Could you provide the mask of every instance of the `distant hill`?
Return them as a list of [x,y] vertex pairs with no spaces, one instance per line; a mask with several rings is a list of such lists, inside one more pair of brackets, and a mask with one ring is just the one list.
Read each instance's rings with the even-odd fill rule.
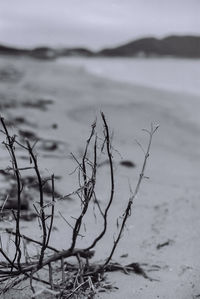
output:
[[0,45],[0,55],[28,55],[26,54],[30,51],[25,49],[20,49],[6,46],[2,45]]
[[94,54],[93,52],[87,49],[81,48],[69,48],[55,49],[48,47],[39,47],[32,49],[22,49],[16,48],[0,45],[0,55],[24,56],[27,56],[39,59],[54,59],[59,57],[68,56],[93,56]]
[[95,54],[95,53],[88,49],[84,48],[64,48],[59,51],[60,56],[84,56],[88,57],[96,55]]
[[141,56],[145,57],[158,56],[170,56],[177,57],[196,58],[200,58],[200,37],[194,36],[169,36],[163,39],[159,39],[152,37],[139,39],[117,47],[104,49],[95,53],[90,50],[85,48],[67,48],[55,49],[48,47],[40,47],[32,49],[21,49],[0,45],[0,55],[30,56],[39,59],[55,59],[59,57],[71,56],[75,56],[94,57],[98,56],[115,57],[117,56],[122,57],[134,57]]
[[145,57],[154,56],[166,56],[168,55],[177,57],[200,58],[200,37],[192,36],[170,36],[162,39],[152,38],[154,37],[139,39],[118,47],[105,49],[99,52],[99,55],[104,56],[123,56],[127,57],[134,56],[147,56]]

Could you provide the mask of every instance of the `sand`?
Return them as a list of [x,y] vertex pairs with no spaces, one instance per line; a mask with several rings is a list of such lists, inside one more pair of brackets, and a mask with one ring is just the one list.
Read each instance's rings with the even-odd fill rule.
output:
[[[199,236],[200,230],[199,204],[200,190],[199,183],[200,153],[200,102],[198,97],[190,95],[174,93],[116,82],[91,75],[80,69],[52,62],[27,59],[26,58],[0,58],[0,95],[1,115],[14,123],[13,131],[30,131],[46,142],[38,147],[40,166],[46,174],[54,173],[62,178],[56,182],[56,189],[64,196],[77,188],[77,177],[69,174],[76,167],[70,156],[71,152],[81,155],[93,121],[97,116],[99,131],[101,126],[99,111],[104,111],[110,127],[114,133],[113,138],[115,166],[116,188],[114,204],[109,216],[111,227],[96,252],[95,260],[102,259],[108,254],[112,241],[117,215],[121,215],[129,197],[129,182],[134,190],[143,160],[143,153],[135,140],[146,146],[148,137],[141,129],[150,127],[151,122],[161,125],[154,138],[146,174],[150,179],[143,182],[140,192],[136,200],[124,234],[120,244],[113,258],[123,264],[134,262],[141,263],[155,281],[150,281],[134,274],[128,275],[119,272],[108,274],[108,280],[119,289],[98,294],[96,298],[159,298],[182,299],[197,298],[200,293],[199,281],[200,275],[200,261],[199,256],[200,240]],[[58,216],[55,223],[56,229],[50,242],[60,248],[66,248],[70,241],[70,230]],[[103,207],[106,203],[107,197],[106,188],[109,171],[104,167],[99,173],[98,194]],[[78,213],[79,201],[58,201],[57,212],[62,210],[65,217]],[[99,224],[92,226],[93,218],[89,217],[85,220],[93,230],[87,232],[87,236],[82,242],[83,246],[89,243],[99,228]],[[3,168],[8,164],[6,153],[1,146],[0,160]],[[24,233],[32,230],[32,235],[37,235],[32,224],[23,221]],[[121,158],[135,163],[136,167],[128,168],[120,165]],[[11,293],[4,298],[18,298],[16,293]],[[52,146],[52,141],[58,145],[54,150],[47,148]],[[21,123],[17,123],[16,118],[25,120]],[[24,298],[29,298],[29,294],[24,291]],[[9,69],[5,76],[4,71]],[[1,187],[5,182],[1,181]]]

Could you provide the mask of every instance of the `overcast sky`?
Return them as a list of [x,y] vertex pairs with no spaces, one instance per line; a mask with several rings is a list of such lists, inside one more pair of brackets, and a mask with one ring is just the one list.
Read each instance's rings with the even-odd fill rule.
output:
[[86,46],[97,49],[102,47],[116,45],[140,37],[153,35],[160,37],[170,34],[191,34],[200,35],[200,0],[31,0],[0,0],[0,43],[12,45],[29,47],[41,45],[62,46]]

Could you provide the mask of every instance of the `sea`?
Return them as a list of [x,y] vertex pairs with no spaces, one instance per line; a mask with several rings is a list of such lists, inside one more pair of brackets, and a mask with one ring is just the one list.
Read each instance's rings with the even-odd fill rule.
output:
[[168,91],[191,94],[200,96],[200,59],[187,59],[167,57],[165,58],[97,58],[72,57],[66,58],[59,58],[58,63],[74,66],[97,76],[131,84],[165,90]]

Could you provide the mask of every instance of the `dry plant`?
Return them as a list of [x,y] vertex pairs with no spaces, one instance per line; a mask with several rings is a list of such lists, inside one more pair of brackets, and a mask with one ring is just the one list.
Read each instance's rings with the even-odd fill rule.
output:
[[[72,237],[68,249],[60,251],[48,244],[51,237],[55,211],[54,174],[50,177],[52,188],[52,194],[51,202],[46,203],[43,190],[46,182],[42,177],[38,164],[37,156],[34,149],[35,144],[31,145],[27,139],[25,143],[20,143],[15,135],[11,137],[3,117],[1,119],[2,129],[1,131],[5,137],[4,144],[11,158],[11,167],[8,169],[13,172],[15,176],[17,188],[16,196],[17,200],[17,210],[12,210],[13,219],[15,224],[15,231],[6,229],[6,232],[12,240],[14,245],[14,253],[8,253],[2,240],[0,246],[0,253],[2,257],[0,264],[0,293],[3,294],[9,290],[19,285],[22,281],[29,280],[31,289],[33,293],[32,297],[35,297],[45,291],[54,295],[58,298],[74,298],[83,294],[91,299],[101,286],[107,287],[103,284],[105,272],[121,270],[127,273],[131,271],[150,279],[143,269],[138,263],[133,263],[125,266],[112,262],[112,257],[119,243],[126,224],[127,220],[131,213],[131,209],[133,202],[137,195],[142,181],[144,177],[144,173],[151,146],[153,136],[158,127],[151,126],[150,132],[146,130],[149,136],[148,146],[144,156],[143,166],[134,192],[131,195],[127,203],[127,206],[121,217],[122,221],[118,230],[118,234],[110,250],[110,254],[106,257],[102,263],[97,263],[91,262],[91,258],[94,256],[97,243],[101,242],[108,228],[108,223],[109,211],[112,207],[115,193],[115,180],[114,175],[112,150],[110,133],[106,119],[103,113],[101,115],[104,129],[103,131],[104,137],[101,141],[101,146],[98,145],[99,139],[96,133],[96,122],[92,125],[92,129],[86,144],[84,152],[80,162],[72,153],[73,158],[77,164],[79,183],[79,187],[74,193],[80,198],[81,206],[81,211],[79,216],[75,219],[75,223],[72,228]],[[21,233],[21,209],[23,188],[24,188],[21,176],[22,171],[28,170],[33,171],[37,181],[39,196],[39,201],[34,206],[42,236],[39,240],[32,239],[31,236],[26,236]],[[83,221],[88,212],[91,202],[95,202],[99,210],[99,214],[103,221],[103,225],[102,229],[87,248],[77,248],[77,241],[84,223]],[[99,149],[106,154],[109,162],[110,192],[108,201],[104,210],[101,207],[96,195],[95,191],[97,179],[97,161]],[[30,163],[27,167],[19,168],[16,152],[16,146],[28,153]],[[38,248],[38,254],[30,257],[27,244],[28,242],[32,244],[36,244]],[[48,268],[48,279],[44,278],[40,270]],[[33,281],[37,281],[41,287],[39,291],[35,290],[33,285]],[[71,257],[75,257],[78,263],[70,264],[68,260]],[[89,159],[88,151],[92,151],[92,158]]]

